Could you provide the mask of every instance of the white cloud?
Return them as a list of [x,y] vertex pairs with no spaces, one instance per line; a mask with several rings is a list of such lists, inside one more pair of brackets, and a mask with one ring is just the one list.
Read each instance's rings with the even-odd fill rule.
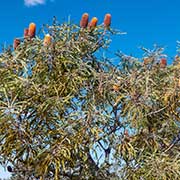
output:
[[24,0],[25,5],[29,7],[30,6],[34,6],[42,4],[45,4],[46,0]]

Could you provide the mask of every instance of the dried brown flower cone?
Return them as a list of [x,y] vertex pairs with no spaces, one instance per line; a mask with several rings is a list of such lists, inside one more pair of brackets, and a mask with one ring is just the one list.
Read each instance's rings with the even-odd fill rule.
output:
[[21,39],[15,38],[13,44],[13,48],[16,49],[20,44],[20,40]]
[[25,28],[24,31],[24,38],[27,38],[28,36],[29,29],[27,28]]
[[165,68],[167,66],[167,62],[166,58],[162,58],[160,61],[160,66],[161,68]]
[[104,27],[108,28],[109,26],[110,28],[111,22],[111,14],[106,14],[104,18]]
[[36,30],[36,26],[35,23],[30,23],[29,26],[28,32],[28,36],[31,38],[35,37]]
[[80,23],[80,27],[82,28],[86,28],[88,24],[88,21],[89,17],[88,13],[84,13],[82,16]]

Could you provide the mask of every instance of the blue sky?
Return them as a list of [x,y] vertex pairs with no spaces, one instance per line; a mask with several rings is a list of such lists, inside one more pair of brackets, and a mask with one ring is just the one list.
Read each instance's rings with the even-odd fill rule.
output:
[[[109,0],[24,0],[1,0],[0,13],[1,22],[0,31],[0,44],[12,44],[14,38],[22,36],[24,27],[28,27],[29,22],[36,22],[38,30],[44,23],[50,23],[55,15],[61,23],[68,19],[69,14],[75,23],[79,23],[82,13],[87,12],[89,13],[90,17],[96,16],[101,24],[106,13],[112,13],[112,27],[127,32],[127,35],[122,35],[114,37],[110,47],[111,51],[121,50],[125,53],[134,55],[135,56],[139,56],[143,52],[137,47],[142,46],[149,48],[152,48],[155,43],[166,47],[166,52],[169,56],[169,64],[172,58],[176,53],[176,41],[180,39],[180,15],[179,10],[180,4],[180,0]],[[2,168],[0,168],[0,176],[2,179]]]
[[90,17],[97,16],[99,20],[99,24],[103,22],[104,14],[108,12],[112,14],[112,27],[128,32],[127,35],[114,37],[111,46],[112,51],[119,49],[128,54],[138,56],[143,52],[137,47],[144,46],[151,49],[154,43],[167,47],[165,52],[171,57],[175,55],[176,51],[176,41],[180,39],[180,15],[179,10],[180,4],[180,0],[135,0],[24,0],[12,0],[14,1],[7,0],[5,1],[1,1],[0,14],[1,19],[0,38],[0,44],[6,43],[8,44],[12,43],[14,37],[22,36],[23,30],[32,21],[36,23],[39,29],[43,23],[50,23],[54,15],[62,22],[67,19],[69,15],[75,23],[79,23],[82,13],[87,12],[89,13]]

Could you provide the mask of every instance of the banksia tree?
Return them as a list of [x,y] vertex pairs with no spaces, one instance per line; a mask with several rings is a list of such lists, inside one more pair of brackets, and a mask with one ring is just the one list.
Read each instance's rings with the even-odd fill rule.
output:
[[115,64],[107,57],[100,57],[98,50],[105,51],[110,41],[108,28],[105,34],[103,25],[97,26],[94,31],[84,31],[75,24],[59,24],[55,19],[52,26],[47,25],[43,32],[51,35],[53,40],[48,48],[44,47],[44,40],[36,36],[31,43],[25,40],[14,52],[9,48],[3,50],[0,56],[0,69],[1,73],[0,84],[0,163],[11,164],[12,176],[13,180],[26,179],[45,180],[96,179],[149,180],[156,179],[160,180],[169,179],[178,180],[180,165],[180,109],[180,93],[179,78],[180,70],[179,61],[161,68],[158,62],[163,55],[162,48],[157,48],[150,50],[143,48],[145,57],[152,60],[144,64],[144,57],[138,59],[119,52],[116,54],[119,62]]
[[[5,50],[0,56],[1,72],[2,74],[0,92],[0,113],[1,117],[0,122],[0,155],[3,160],[12,164],[13,172],[12,174],[14,179],[61,179],[71,177],[79,179],[84,179],[87,177],[94,177],[98,176],[94,171],[98,166],[90,153],[90,149],[93,144],[90,140],[99,138],[100,129],[92,119],[95,110],[94,105],[102,104],[106,88],[110,89],[109,81],[111,76],[105,70],[114,72],[113,68],[107,63],[99,61],[94,54],[98,49],[106,47],[109,42],[108,36],[101,37],[104,30],[103,27],[97,27],[97,30],[90,33],[85,31],[83,35],[85,38],[81,39],[81,29],[76,25],[65,24],[60,25],[55,20],[52,27],[47,25],[45,31],[49,34],[53,34],[53,41],[51,41],[51,35],[46,35],[42,41],[39,37],[35,37],[35,24],[29,26],[29,36],[34,38],[32,42],[24,40],[18,48],[14,51]],[[106,118],[103,117],[98,120],[100,124],[105,125]],[[98,84],[101,82],[102,74],[106,81],[103,86]],[[44,47],[50,44],[51,42],[52,46]]]

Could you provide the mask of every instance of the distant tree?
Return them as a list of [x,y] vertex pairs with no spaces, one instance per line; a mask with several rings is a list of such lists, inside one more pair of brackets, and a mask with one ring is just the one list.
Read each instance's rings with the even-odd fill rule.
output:
[[46,25],[42,31],[45,36],[43,40],[39,36],[35,36],[35,24],[31,23],[29,29],[25,29],[24,38],[14,41],[14,50],[10,48],[4,49],[0,56],[0,153],[1,163],[11,163],[12,180],[27,179],[54,180],[85,179],[114,179],[150,180],[155,179],[162,180],[169,179],[178,180],[180,176],[180,59],[177,55],[173,64],[168,66],[162,48],[156,47],[153,51],[143,48],[145,55],[140,59],[125,55],[119,52],[115,55],[119,58],[119,64],[113,64],[110,59],[100,56],[100,50],[105,51],[111,39],[110,35],[116,32],[110,28],[111,14],[106,14],[103,25],[97,25],[97,18],[93,18],[88,26],[88,14],[86,13],[82,16],[81,27],[74,24],[68,23],[59,24],[55,18],[52,25]]

